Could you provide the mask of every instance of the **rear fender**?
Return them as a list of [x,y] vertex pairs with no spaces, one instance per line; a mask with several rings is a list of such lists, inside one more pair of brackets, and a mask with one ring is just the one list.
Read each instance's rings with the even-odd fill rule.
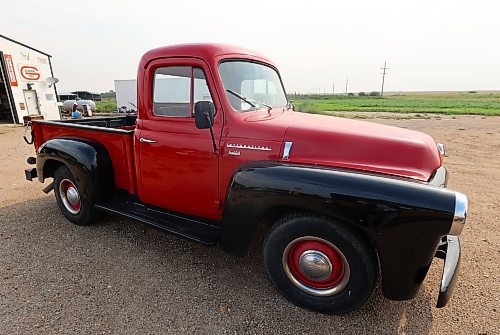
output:
[[53,177],[54,171],[62,164],[66,165],[75,177],[77,185],[82,196],[88,199],[99,199],[107,197],[114,187],[114,179],[112,163],[109,155],[106,149],[102,144],[84,139],[74,138],[55,138],[47,141],[40,146],[38,151],[37,166],[37,173],[39,181],[42,182],[49,177]]

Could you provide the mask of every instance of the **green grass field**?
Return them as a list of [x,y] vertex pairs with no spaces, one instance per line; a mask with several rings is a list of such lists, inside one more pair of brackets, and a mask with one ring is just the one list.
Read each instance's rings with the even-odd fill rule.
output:
[[101,101],[96,101],[96,106],[97,112],[102,113],[110,113],[116,111],[117,107],[116,101],[117,100],[109,98],[111,99],[104,99]]
[[387,95],[382,97],[331,95],[293,95],[289,97],[293,100],[297,111],[310,113],[327,114],[326,111],[352,111],[375,112],[418,113],[458,114],[471,115],[500,115],[500,93],[475,93],[453,92],[439,93],[441,92],[429,93],[406,93]]
[[[399,113],[420,113],[424,114],[431,113],[443,114],[484,115],[500,115],[500,93],[484,93],[480,92],[476,93],[456,92],[431,92],[427,93],[410,93],[392,94],[381,97],[359,96],[329,95],[307,95],[299,94],[290,96],[290,99],[294,101],[295,110],[308,113],[327,114],[332,111],[392,112]],[[115,99],[105,99],[96,102],[98,112],[113,112],[117,108]]]

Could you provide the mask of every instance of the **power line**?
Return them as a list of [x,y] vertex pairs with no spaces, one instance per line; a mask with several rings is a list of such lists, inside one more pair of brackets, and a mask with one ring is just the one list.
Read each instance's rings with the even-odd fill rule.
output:
[[385,75],[389,73],[385,71],[389,69],[386,65],[386,60],[384,63],[384,67],[380,68],[383,70],[382,77],[381,95],[382,97],[384,92]]

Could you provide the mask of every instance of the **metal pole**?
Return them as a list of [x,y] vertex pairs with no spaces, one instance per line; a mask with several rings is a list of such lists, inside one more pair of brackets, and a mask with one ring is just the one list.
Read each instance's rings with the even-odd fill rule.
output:
[[381,95],[382,97],[384,93],[385,76],[387,74],[389,74],[385,71],[389,69],[390,68],[387,68],[386,64],[386,60],[384,63],[384,67],[380,69],[384,70],[383,71],[382,76],[383,74],[382,78]]

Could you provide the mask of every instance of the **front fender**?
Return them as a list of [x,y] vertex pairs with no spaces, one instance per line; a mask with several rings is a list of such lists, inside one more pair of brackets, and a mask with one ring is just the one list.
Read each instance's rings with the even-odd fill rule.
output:
[[384,294],[389,298],[399,300],[412,298],[417,292],[431,263],[441,237],[449,232],[454,215],[455,195],[453,191],[403,179],[350,171],[262,162],[244,166],[234,175],[227,198],[222,223],[221,247],[228,252],[239,255],[245,255],[256,226],[273,208],[280,207],[297,209],[327,216],[336,221],[350,225],[370,238],[379,255],[382,271]]
[[61,165],[52,163],[57,162],[66,165],[75,177],[77,185],[82,196],[88,199],[95,199],[105,197],[112,189],[114,185],[113,169],[110,157],[105,147],[99,143],[85,139],[71,138],[55,138],[47,141],[41,145],[38,151],[37,162],[37,174],[40,182],[43,182],[46,177],[53,176],[55,166],[56,167]]

